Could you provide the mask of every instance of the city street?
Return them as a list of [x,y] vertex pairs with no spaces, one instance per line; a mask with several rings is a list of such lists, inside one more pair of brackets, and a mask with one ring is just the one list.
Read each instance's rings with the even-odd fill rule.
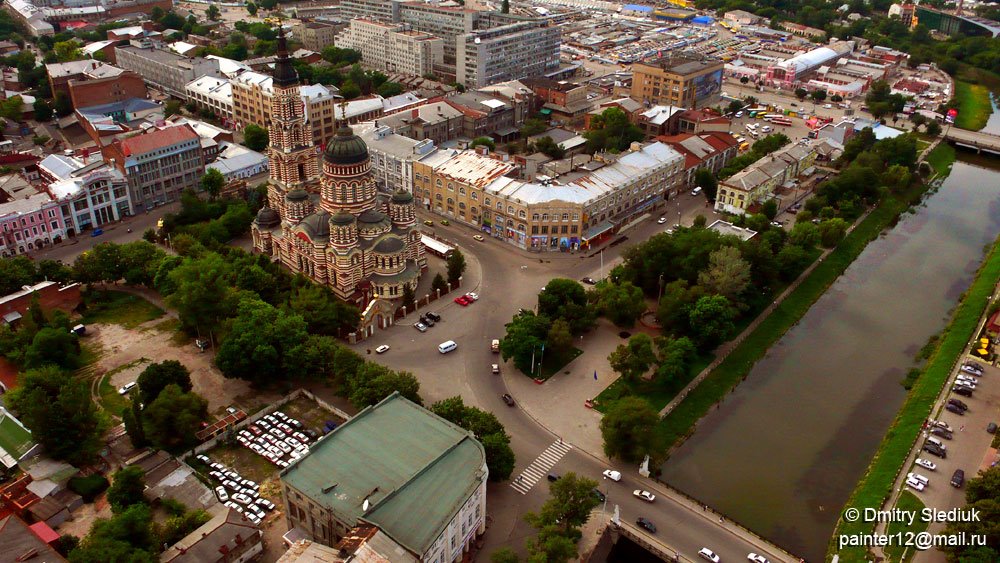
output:
[[[421,213],[421,217],[435,220],[434,232],[462,250],[468,264],[461,292],[477,291],[481,299],[465,308],[453,303],[451,294],[428,308],[444,318],[424,334],[414,329],[412,316],[357,346],[366,349],[389,343],[391,349],[377,360],[395,369],[411,371],[420,381],[422,395],[427,403],[460,394],[466,403],[496,413],[510,435],[517,462],[512,480],[490,486],[489,512],[492,519],[483,550],[487,554],[502,546],[520,547],[534,532],[521,518],[525,512],[537,509],[548,495],[545,477],[535,481],[527,477],[519,484],[516,479],[526,468],[563,474],[570,471],[601,481],[601,490],[608,494],[607,515],[619,504],[622,518],[632,522],[640,515],[653,520],[660,530],[657,537],[690,558],[702,547],[709,546],[725,560],[743,560],[749,551],[768,551],[744,538],[749,536],[726,521],[726,526],[719,526],[719,515],[686,500],[673,499],[653,481],[638,476],[637,467],[608,463],[599,447],[600,435],[575,440],[575,431],[596,432],[596,424],[576,424],[584,415],[592,421],[597,414],[585,409],[581,401],[547,401],[544,410],[525,411],[520,403],[534,403],[535,397],[523,398],[528,393],[544,394],[559,383],[560,373],[544,385],[525,385],[526,377],[509,363],[502,365],[502,377],[490,374],[490,364],[500,361],[490,350],[490,340],[503,337],[505,325],[519,308],[534,308],[539,290],[553,277],[601,277],[601,253],[592,250],[578,253],[530,253],[491,239],[477,243],[472,228],[456,224],[444,228],[437,223],[439,217]],[[716,216],[705,205],[705,198],[683,193],[626,233],[630,242],[603,250],[604,275],[617,263],[629,245],[646,239],[674,222],[674,210],[679,208],[683,225],[690,225],[698,214],[705,214],[711,224]],[[602,350],[600,359],[585,346],[584,354],[565,368],[572,369],[581,362],[606,362],[607,343],[595,347]],[[621,484],[601,480],[601,472],[611,466],[624,474]],[[659,498],[650,505],[630,495],[635,488],[650,490]],[[602,373],[601,381],[585,391],[593,397],[615,378],[612,373]],[[450,339],[459,344],[456,351],[441,356],[436,345]],[[619,338],[610,329],[585,337],[594,339]],[[504,393],[513,394],[517,407],[507,407],[499,397]],[[660,215],[668,218],[668,225],[655,224]],[[772,561],[785,560],[777,554],[766,553]],[[572,448],[558,447],[561,440]]]
[[125,243],[142,239],[142,235],[147,229],[156,228],[157,221],[166,214],[180,211],[180,204],[176,202],[155,208],[149,212],[143,212],[116,223],[101,226],[103,234],[95,237],[91,236],[92,231],[88,231],[42,250],[34,252],[31,256],[34,260],[57,260],[69,265],[81,254],[96,245],[104,242]]

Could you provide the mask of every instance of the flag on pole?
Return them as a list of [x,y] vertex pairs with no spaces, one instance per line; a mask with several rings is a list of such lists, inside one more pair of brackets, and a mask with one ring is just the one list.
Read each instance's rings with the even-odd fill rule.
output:
[[596,369],[594,372],[594,379],[597,380],[598,380],[598,375]]

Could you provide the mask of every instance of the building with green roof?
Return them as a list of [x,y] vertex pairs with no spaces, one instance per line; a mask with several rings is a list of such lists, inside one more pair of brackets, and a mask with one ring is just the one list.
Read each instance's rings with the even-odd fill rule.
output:
[[377,527],[416,560],[434,563],[446,563],[460,559],[475,538],[485,530],[486,486],[488,475],[484,448],[471,433],[395,393],[374,406],[369,407],[315,443],[308,454],[281,472],[282,491],[287,508],[286,515],[290,529],[297,528],[315,541],[332,547],[357,526],[369,524]]
[[0,406],[0,464],[9,469],[13,467],[33,449],[36,445],[32,438],[31,432],[26,427],[4,408]]

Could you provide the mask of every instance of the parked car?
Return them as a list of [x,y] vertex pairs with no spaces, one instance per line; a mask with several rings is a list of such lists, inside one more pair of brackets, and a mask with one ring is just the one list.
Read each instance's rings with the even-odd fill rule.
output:
[[958,399],[954,398],[948,398],[948,404],[954,405],[958,407],[964,411],[968,411],[968,405],[962,401]]
[[418,322],[413,325],[418,331],[422,332],[426,332],[427,330],[427,326],[420,322]]
[[389,345],[384,344],[379,346],[375,349],[375,350],[377,354],[382,354],[386,352],[390,349]]
[[220,502],[226,503],[225,502],[229,501],[229,496],[225,488],[221,486],[217,486],[215,489],[215,492]]
[[550,473],[547,476],[548,481],[553,482],[557,481],[560,477],[558,474]]
[[500,369],[498,364],[491,364],[491,373],[495,375],[500,373]]
[[973,361],[966,361],[964,365],[970,366],[981,371],[984,371],[985,369],[983,365]]
[[97,228],[92,231],[91,236],[92,237],[97,237],[104,234],[104,233],[103,229]]
[[965,415],[965,410],[958,406],[950,403],[945,405],[946,410],[955,414],[961,415]]
[[608,469],[603,472],[603,476],[616,482],[620,481],[623,475],[618,471]]
[[120,395],[124,395],[128,394],[131,390],[135,388],[137,384],[136,382],[129,382],[119,389],[118,392]]
[[651,533],[656,533],[656,526],[649,520],[643,517],[640,517],[635,521],[638,526]]
[[713,563],[720,563],[720,557],[708,548],[703,547],[699,550],[698,554],[700,557]]
[[943,459],[947,459],[947,451],[940,447],[935,444],[929,442],[925,442],[923,446],[923,450],[934,455]]
[[978,376],[982,376],[984,371],[975,368],[969,365],[963,365],[960,369],[964,372],[972,374]]
[[503,401],[507,406],[511,407],[515,406],[515,402],[510,394],[505,393],[501,397]]
[[585,277],[581,279],[581,283],[582,282],[589,285],[596,285],[597,281],[590,277]]
[[920,481],[911,478],[907,478],[905,484],[911,488],[918,491],[923,491],[926,485]]
[[592,489],[593,494],[595,495],[599,502],[603,502],[602,503],[606,501],[606,495],[598,489],[594,488],[595,489]]
[[484,237],[481,235],[476,234],[476,235],[473,236],[473,239],[477,241],[482,242],[484,241]]
[[260,498],[255,501],[255,504],[267,511],[275,510],[275,505],[270,501],[264,498]]
[[950,481],[951,485],[957,488],[961,488],[964,483],[964,470],[960,469],[956,469]]
[[929,479],[924,476],[914,472],[912,472],[907,475],[907,479],[912,479],[920,482],[927,486],[929,485]]
[[770,563],[768,559],[762,555],[751,552],[747,556],[748,561],[755,563]]
[[433,312],[428,312],[424,315],[436,322],[440,322],[442,318],[441,316]]
[[991,434],[992,434],[996,433],[997,429],[997,423],[993,422],[990,422],[986,427],[986,431]]
[[936,426],[947,430],[953,433],[953,430],[947,422],[943,421],[929,421],[929,426]]
[[478,301],[479,297],[478,293],[470,292],[465,294],[465,296],[473,302]]
[[199,454],[195,456],[197,460],[207,465],[211,463],[210,458],[209,458],[203,454]]
[[920,458],[916,458],[915,464],[931,471],[935,471],[937,466],[932,461]]
[[656,496],[648,491],[642,490],[633,490],[633,496],[645,501],[651,503],[655,501]]
[[661,217],[657,220],[657,224],[659,224],[661,225],[666,223],[667,222],[667,218],[665,217]]
[[454,302],[462,306],[467,306],[472,302],[467,296],[463,295],[464,296],[455,297]]
[[930,434],[941,437],[945,439],[950,440],[953,438],[953,434],[945,429],[936,427],[930,429]]
[[425,325],[429,327],[433,327],[435,323],[433,320],[428,317],[424,315],[423,315],[419,317],[419,321]]
[[967,386],[957,385],[952,388],[952,392],[967,397],[972,397],[974,391]]

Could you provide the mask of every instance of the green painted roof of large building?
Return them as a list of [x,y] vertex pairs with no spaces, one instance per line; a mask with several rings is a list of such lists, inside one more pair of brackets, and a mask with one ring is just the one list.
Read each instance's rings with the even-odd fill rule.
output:
[[34,446],[31,433],[5,409],[0,406],[0,463],[9,468],[16,464],[18,460]]
[[[362,520],[373,523],[397,542],[419,556],[426,552],[485,478],[485,453],[481,444],[468,432],[395,393],[378,404],[364,410],[313,445],[309,454],[282,472],[281,477],[286,483],[334,512],[338,519],[353,525]],[[368,512],[362,508],[366,497],[369,501]]]

